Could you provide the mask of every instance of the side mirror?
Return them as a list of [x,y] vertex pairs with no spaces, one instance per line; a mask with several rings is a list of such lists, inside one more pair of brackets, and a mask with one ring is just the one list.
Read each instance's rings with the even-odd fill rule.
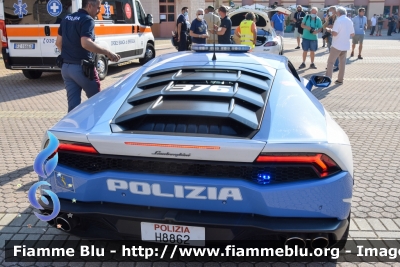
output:
[[309,81],[306,87],[310,92],[313,86],[318,87],[327,87],[331,84],[331,80],[329,77],[325,76],[312,76]]
[[151,14],[147,14],[146,19],[146,25],[151,26],[153,25],[153,16]]

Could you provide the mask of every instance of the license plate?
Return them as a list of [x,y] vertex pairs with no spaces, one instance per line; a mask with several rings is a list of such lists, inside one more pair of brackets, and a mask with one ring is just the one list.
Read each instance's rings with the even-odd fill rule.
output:
[[14,44],[14,49],[35,49],[35,44],[29,44],[23,43],[17,44],[18,43]]
[[205,246],[205,228],[203,227],[186,226],[178,225],[165,224],[153,223],[141,222],[141,237],[143,241],[147,241],[172,244],[182,245]]

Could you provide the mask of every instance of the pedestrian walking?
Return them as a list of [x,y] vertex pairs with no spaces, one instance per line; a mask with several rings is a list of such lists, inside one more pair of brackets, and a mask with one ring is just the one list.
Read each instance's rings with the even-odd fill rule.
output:
[[393,15],[390,15],[388,18],[388,29],[387,36],[391,36],[391,35],[393,31],[393,27],[395,23],[395,19]]
[[383,26],[384,19],[382,14],[380,14],[377,20],[377,31],[376,36],[382,36],[381,33]]
[[367,17],[363,15],[365,14],[365,9],[363,8],[359,8],[358,11],[358,16],[356,16],[352,19],[353,23],[354,29],[355,34],[352,39],[352,51],[350,57],[354,57],[354,51],[357,44],[359,45],[359,50],[358,59],[363,59],[362,55],[363,42],[365,34],[365,30],[367,29]]
[[[330,32],[326,30],[328,28],[332,28],[337,17],[336,14],[337,13],[336,6],[331,6],[328,10],[328,15],[327,20],[323,25],[323,29],[325,29],[326,32],[325,34],[327,37],[327,44],[328,50],[330,53],[330,48],[332,44],[332,35]],[[339,59],[337,58],[334,64],[334,67],[333,72],[338,71],[339,67]]]
[[325,47],[327,43],[327,38],[329,34],[326,31],[325,26],[324,28],[325,23],[329,21],[329,15],[326,14],[326,17],[325,15],[322,21],[323,25],[322,29],[321,33],[322,31],[322,37],[323,43],[322,47]]
[[206,21],[208,28],[209,38],[207,38],[207,44],[212,44],[215,42],[217,45],[218,43],[218,37],[216,34],[212,34],[211,32],[214,24],[220,27],[221,21],[220,17],[215,14],[214,11],[214,7],[212,6],[208,6],[208,13],[204,15],[204,20]]
[[229,17],[226,16],[227,10],[225,6],[221,6],[218,10],[219,15],[221,19],[221,22],[219,28],[218,25],[214,24],[214,28],[212,33],[214,33],[218,35],[218,43],[221,44],[231,44],[231,33],[232,23]]
[[187,40],[188,34],[187,36],[188,29],[188,25],[186,20],[186,16],[188,16],[188,7],[183,7],[181,10],[181,14],[178,16],[177,21],[177,28],[178,40],[177,40],[179,44],[178,49],[178,51],[186,51],[188,47],[187,46]]
[[371,29],[370,36],[374,36],[373,35],[375,31],[376,26],[377,22],[376,15],[375,13],[371,19]]
[[68,113],[81,103],[81,96],[82,88],[85,92],[87,97],[91,97],[100,91],[100,82],[95,64],[95,53],[104,55],[110,60],[115,62],[119,61],[120,56],[107,49],[101,47],[95,43],[95,36],[94,31],[95,23],[94,19],[100,11],[101,4],[101,0],[82,0],[82,8],[76,12],[65,17],[61,22],[58,32],[56,43],[57,48],[61,51],[61,57],[57,59],[64,82],[67,94],[68,106]]
[[396,28],[397,30],[397,22],[399,19],[399,15],[398,17],[397,13],[394,13],[393,15],[394,19],[393,24],[393,32],[396,33],[397,33]]
[[271,26],[275,29],[276,35],[284,37],[285,23],[285,17],[284,13],[278,11],[272,16],[271,21]]
[[303,27],[302,29],[301,24],[303,19],[306,15],[301,5],[298,5],[297,7],[297,11],[295,12],[294,17],[292,20],[295,24],[294,36],[297,40],[297,47],[294,49],[300,49],[300,40],[302,36],[303,32]]
[[235,31],[235,35],[239,37],[240,39],[240,44],[242,45],[246,45],[250,46],[251,50],[254,49],[257,39],[257,35],[256,18],[254,12],[250,12],[245,15],[245,20],[242,21]]
[[311,63],[310,68],[315,69],[317,68],[314,62],[315,54],[316,49],[317,51],[318,45],[318,34],[322,29],[322,23],[321,19],[317,15],[318,9],[315,7],[313,7],[310,12],[310,14],[305,16],[302,22],[301,26],[303,29],[303,38],[302,42],[303,56],[303,61],[299,68],[299,69],[306,68],[305,61],[309,50],[310,54]]
[[332,44],[327,64],[327,70],[326,75],[332,79],[333,66],[336,59],[339,58],[339,68],[338,79],[334,82],[337,84],[342,84],[343,82],[345,70],[347,52],[350,48],[350,38],[354,36],[355,31],[353,27],[353,22],[346,16],[347,12],[344,7],[337,7],[337,18],[332,28],[327,28],[327,31],[331,32],[332,36]]
[[208,27],[206,22],[204,19],[204,10],[199,8],[196,12],[196,19],[193,20],[191,24],[190,33],[191,38],[192,36],[192,44],[206,44],[206,40],[209,36],[208,35]]

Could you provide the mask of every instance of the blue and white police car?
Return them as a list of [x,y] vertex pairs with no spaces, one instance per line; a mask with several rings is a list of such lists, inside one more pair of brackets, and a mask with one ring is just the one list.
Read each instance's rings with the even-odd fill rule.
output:
[[[351,145],[346,134],[309,90],[311,86],[327,87],[331,80],[326,77],[311,77],[307,88],[287,57],[262,53],[247,53],[249,47],[230,45],[194,45],[191,51],[172,53],[157,57],[108,88],[78,106],[49,130],[59,139],[58,164],[49,182],[60,200],[61,208],[60,215],[49,223],[75,235],[85,238],[124,238],[172,243],[179,239],[186,244],[196,241],[223,240],[227,241],[250,240],[280,240],[286,244],[321,248],[341,244],[346,241],[349,229],[353,181],[353,165]],[[51,213],[52,202],[45,206],[44,213]],[[48,139],[46,134],[41,147],[46,147]]]

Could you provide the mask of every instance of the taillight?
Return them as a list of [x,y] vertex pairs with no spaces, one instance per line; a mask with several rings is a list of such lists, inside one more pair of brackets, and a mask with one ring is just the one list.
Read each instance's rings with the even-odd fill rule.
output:
[[70,151],[74,152],[91,153],[97,154],[98,153],[97,151],[92,145],[83,143],[66,143],[60,142],[58,149],[58,151]]
[[264,43],[264,47],[269,47],[278,45],[278,42],[276,41],[268,41],[265,45]]
[[8,47],[7,40],[6,30],[5,25],[5,21],[0,20],[0,40],[2,44],[3,49]]
[[308,153],[285,153],[269,154],[263,153],[256,158],[256,162],[261,163],[268,163],[291,164],[310,164],[314,167],[318,174],[321,178],[326,177],[335,173],[341,170],[334,160],[332,160],[329,156],[320,153],[316,154]]

